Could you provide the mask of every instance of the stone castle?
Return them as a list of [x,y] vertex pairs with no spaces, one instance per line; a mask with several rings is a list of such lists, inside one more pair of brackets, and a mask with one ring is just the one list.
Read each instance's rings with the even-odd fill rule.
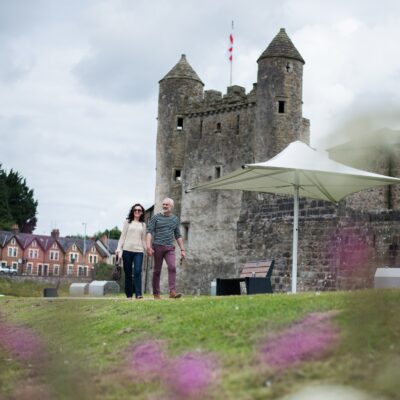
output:
[[[199,191],[184,193],[187,187],[216,178],[240,168],[242,164],[266,161],[297,139],[309,143],[310,121],[302,116],[302,77],[305,61],[282,28],[259,58],[257,82],[248,94],[241,86],[229,86],[226,94],[213,90],[203,90],[204,84],[183,55],[179,61],[159,83],[155,211],[160,210],[163,198],[172,197],[175,201],[175,213],[180,217],[188,258],[182,267],[178,265],[178,288],[187,293],[208,293],[211,281],[217,277],[237,276],[245,261],[274,258],[276,262],[272,280],[275,291],[290,291],[290,286],[293,204],[291,197],[235,191]],[[337,205],[320,201],[303,199],[300,205],[298,268],[298,290],[333,290],[371,286],[375,268],[384,265],[394,266],[397,261],[397,248],[400,235],[400,197],[398,188],[383,187],[351,196]],[[400,147],[396,138],[385,147],[382,140],[369,142],[368,157],[352,157],[355,153],[351,143],[331,149],[331,157],[353,166],[388,175],[400,176]]]

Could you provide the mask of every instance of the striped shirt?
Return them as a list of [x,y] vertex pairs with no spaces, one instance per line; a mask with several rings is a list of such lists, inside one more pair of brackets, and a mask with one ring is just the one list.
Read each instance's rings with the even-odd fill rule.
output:
[[151,233],[152,237],[153,244],[159,245],[170,246],[174,245],[174,239],[179,239],[181,236],[179,225],[179,220],[177,216],[173,215],[167,216],[161,213],[158,213],[151,218],[148,224],[147,233]]

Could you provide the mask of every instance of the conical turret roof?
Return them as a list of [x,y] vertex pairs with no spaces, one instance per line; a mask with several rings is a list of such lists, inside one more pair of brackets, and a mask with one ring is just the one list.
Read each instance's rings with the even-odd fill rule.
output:
[[294,59],[301,61],[304,65],[305,61],[304,60],[296,48],[287,34],[284,28],[281,28],[278,34],[277,34],[269,45],[259,58],[258,61],[264,58],[277,57],[282,57]]
[[185,54],[182,54],[181,58],[177,64],[160,80],[160,82],[166,79],[191,79],[199,82],[204,86],[203,82],[201,80],[197,74],[187,61],[186,58]]

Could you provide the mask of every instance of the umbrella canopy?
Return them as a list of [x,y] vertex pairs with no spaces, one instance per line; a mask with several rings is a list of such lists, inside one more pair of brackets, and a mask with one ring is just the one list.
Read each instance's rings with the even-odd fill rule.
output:
[[324,200],[336,203],[347,195],[372,187],[393,184],[400,184],[400,179],[377,174],[353,168],[329,159],[327,152],[318,151],[299,141],[290,144],[280,153],[268,161],[254,164],[246,164],[240,169],[215,180],[210,181],[188,189],[188,191],[202,189],[239,190],[263,192],[294,195],[294,214],[292,268],[292,292],[296,293],[297,279],[297,252],[298,230],[298,211],[299,197],[303,197]]

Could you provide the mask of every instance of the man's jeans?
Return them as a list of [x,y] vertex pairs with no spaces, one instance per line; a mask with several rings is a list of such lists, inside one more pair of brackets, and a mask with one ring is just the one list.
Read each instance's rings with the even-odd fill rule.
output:
[[[124,250],[122,254],[123,264],[125,275],[125,292],[127,297],[130,299],[135,291],[135,297],[142,296],[142,272],[143,252],[133,252]],[[132,263],[133,267],[134,283],[132,277]]]
[[160,295],[160,279],[163,260],[165,259],[168,269],[168,283],[170,292],[175,292],[176,273],[175,256],[175,246],[153,245],[154,253],[154,268],[152,281],[153,291],[153,295]]

